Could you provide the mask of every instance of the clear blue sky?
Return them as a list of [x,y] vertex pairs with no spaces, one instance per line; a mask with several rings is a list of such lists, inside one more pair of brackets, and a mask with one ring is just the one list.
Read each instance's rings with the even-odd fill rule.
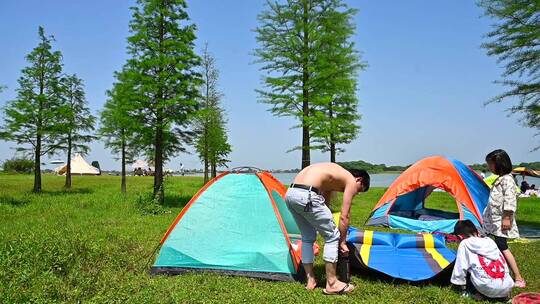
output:
[[[408,164],[428,155],[439,154],[448,155],[468,163],[482,162],[485,154],[495,148],[507,149],[514,162],[540,160],[540,152],[530,152],[539,139],[533,137],[535,131],[519,125],[519,116],[506,117],[505,105],[482,106],[484,102],[503,90],[492,81],[499,78],[501,71],[494,58],[487,57],[480,44],[492,21],[481,17],[482,12],[473,1],[382,1],[350,1],[349,5],[360,10],[356,17],[357,33],[354,39],[369,67],[359,75],[359,91],[362,132],[355,141],[346,147],[347,151],[338,156],[338,160],[364,160],[375,163]],[[125,51],[132,1],[50,1],[0,1],[0,24],[2,45],[0,49],[0,84],[9,86],[7,90],[0,94],[0,105],[15,97],[16,81],[26,63],[24,57],[37,43],[37,29],[40,24],[56,38],[55,48],[63,52],[66,73],[76,73],[85,80],[87,96],[93,111],[97,114],[105,100],[105,91],[111,87],[113,72],[122,66],[127,56]],[[276,118],[266,111],[266,106],[258,103],[255,89],[260,87],[261,74],[250,53],[256,46],[254,29],[257,25],[256,16],[263,8],[264,0],[193,0],[188,2],[188,11],[197,28],[197,50],[207,41],[221,71],[221,89],[225,95],[223,103],[228,113],[230,136],[233,149],[231,166],[251,165],[267,168],[294,168],[300,165],[300,152],[285,153],[289,148],[301,142],[300,130],[289,130],[296,122],[286,118]],[[118,169],[119,165],[101,143],[95,142],[87,160],[98,160],[105,169]],[[201,168],[196,155],[181,154],[167,166],[177,170],[180,161],[188,168]],[[0,142],[0,161],[13,156],[12,143]],[[326,161],[329,156],[314,151],[312,161]]]

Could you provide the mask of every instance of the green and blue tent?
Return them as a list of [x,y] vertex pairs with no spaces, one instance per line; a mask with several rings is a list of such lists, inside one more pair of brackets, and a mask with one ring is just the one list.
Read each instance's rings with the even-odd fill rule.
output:
[[150,272],[154,274],[179,274],[188,271],[211,271],[220,273],[283,281],[296,280],[299,275],[300,256],[299,247],[300,232],[283,199],[286,188],[268,172],[225,172],[209,182],[198,192],[183,209],[161,239],[161,250]]

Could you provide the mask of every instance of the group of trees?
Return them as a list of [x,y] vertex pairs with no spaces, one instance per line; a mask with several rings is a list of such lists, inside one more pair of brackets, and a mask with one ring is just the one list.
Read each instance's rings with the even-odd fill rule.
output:
[[257,40],[261,46],[254,52],[262,66],[261,70],[267,73],[264,79],[265,89],[258,91],[263,102],[271,105],[270,111],[277,116],[291,116],[300,121],[296,127],[302,128],[302,144],[292,150],[302,150],[301,168],[310,165],[310,153],[312,149],[318,149],[330,153],[330,161],[335,162],[337,153],[344,150],[339,145],[350,143],[356,137],[360,128],[357,122],[360,117],[357,110],[358,102],[357,93],[357,72],[365,68],[365,64],[361,62],[352,40],[355,30],[353,18],[357,10],[349,8],[342,0],[290,0],[286,1],[268,1],[266,9],[258,17],[260,24],[256,29]]
[[231,148],[228,142],[224,112],[220,107],[221,95],[218,90],[218,72],[213,58],[205,47],[202,58],[195,51],[195,25],[187,23],[186,3],[182,0],[139,0],[133,9],[133,17],[129,25],[131,34],[128,40],[128,53],[130,57],[120,71],[116,73],[116,82],[108,93],[109,98],[101,115],[101,127],[98,133],[104,138],[107,148],[120,155],[122,166],[122,191],[125,191],[125,163],[141,153],[154,162],[155,168],[153,191],[156,199],[162,203],[164,197],[163,180],[163,164],[179,152],[185,152],[188,145],[193,144],[204,163],[206,173],[210,164],[214,177],[218,166],[224,165]]
[[482,0],[479,5],[484,8],[487,16],[497,21],[493,26],[493,30],[487,34],[488,41],[483,44],[488,55],[496,57],[504,66],[503,79],[500,83],[509,88],[507,91],[493,98],[490,102],[501,102],[505,100],[518,101],[509,109],[514,113],[524,114],[522,123],[526,126],[540,130],[540,1],[520,0]]
[[[185,0],[138,0],[129,25],[128,50],[129,58],[120,71],[115,73],[115,82],[107,94],[108,98],[99,118],[100,126],[96,136],[92,134],[97,121],[89,110],[84,91],[83,81],[75,75],[67,75],[63,72],[62,53],[52,48],[53,37],[45,34],[43,28],[39,28],[39,44],[26,57],[29,65],[22,70],[15,99],[8,102],[5,108],[5,121],[0,137],[18,143],[18,151],[31,152],[34,160],[34,192],[41,191],[41,157],[63,151],[67,156],[66,188],[71,186],[70,157],[73,151],[87,152],[89,142],[99,137],[122,161],[122,191],[125,191],[126,163],[141,155],[155,163],[153,192],[158,201],[163,201],[163,164],[192,144],[203,164],[205,181],[216,175],[217,167],[225,165],[232,146],[228,143],[225,114],[220,102],[223,96],[218,87],[219,75],[214,59],[206,46],[200,57],[195,51],[195,25],[190,23]],[[344,145],[355,139],[360,131],[357,92],[357,74],[366,67],[352,41],[355,31],[354,17],[357,10],[348,7],[343,0],[268,0],[265,10],[258,15],[259,24],[255,31],[259,46],[254,53],[264,73],[263,88],[257,91],[262,102],[268,104],[273,115],[294,117],[302,131],[302,143],[291,150],[301,150],[301,168],[309,166],[311,149],[330,153],[330,161],[335,162]],[[487,15],[498,20],[483,47],[505,65],[503,84],[511,89],[492,100],[498,102],[507,99],[518,100],[511,110],[525,114],[524,124],[534,128],[540,128],[540,6],[537,1],[479,1]]]
[[[41,157],[62,151],[67,153],[68,172],[70,172],[70,153],[74,148],[84,151],[88,148],[87,143],[91,136],[84,135],[84,131],[92,131],[94,118],[90,113],[84,92],[84,86],[82,80],[75,75],[67,75],[63,73],[62,55],[60,51],[52,49],[53,36],[46,36],[43,28],[39,27],[38,33],[40,42],[26,57],[29,65],[22,70],[21,75],[18,81],[17,97],[6,104],[5,111],[5,123],[0,134],[1,139],[14,141],[18,144],[17,151],[33,155],[34,163],[34,192],[41,192]],[[68,189],[71,185],[71,175],[67,173],[65,185]]]
[[385,164],[373,164],[360,160],[355,161],[339,162],[342,167],[349,169],[362,169],[367,171],[371,173],[394,172],[400,172],[406,170],[411,165],[404,166],[392,165],[388,166]]
[[[91,114],[86,101],[82,80],[73,75],[64,75],[62,71],[61,52],[52,50],[51,43],[53,39],[45,35],[43,28],[39,28],[40,44],[26,57],[31,66],[24,68],[20,79],[17,98],[6,105],[5,112],[5,127],[1,137],[19,144],[18,149],[27,151],[28,144],[35,159],[35,192],[41,192],[41,156],[62,151],[66,152],[69,167],[71,151],[86,152],[88,142],[97,138],[103,139],[106,146],[120,157],[122,165],[122,191],[126,190],[126,163],[141,154],[155,163],[155,170],[153,192],[157,201],[162,202],[164,197],[163,180],[163,164],[179,152],[185,152],[188,145],[194,144],[199,155],[205,162],[205,168],[210,167],[214,177],[218,166],[224,165],[231,148],[228,142],[224,112],[220,105],[221,97],[217,85],[219,75],[213,58],[205,47],[202,60],[195,52],[195,25],[188,23],[185,0],[137,0],[137,6],[132,8],[133,17],[129,24],[131,35],[128,39],[128,52],[130,56],[120,72],[115,73],[115,82],[107,94],[108,98],[100,115],[100,126],[96,136],[91,134],[94,129],[96,118]],[[68,167],[66,179],[66,187],[71,187],[70,172]]]

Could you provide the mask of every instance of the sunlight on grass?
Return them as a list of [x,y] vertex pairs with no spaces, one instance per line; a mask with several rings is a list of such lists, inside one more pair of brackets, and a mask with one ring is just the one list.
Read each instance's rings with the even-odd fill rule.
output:
[[[152,179],[147,177],[128,177],[128,194],[120,194],[120,177],[100,176],[96,177],[74,176],[72,191],[63,191],[63,177],[44,175],[44,193],[39,195],[31,194],[32,175],[0,175],[0,303],[29,302],[75,302],[80,301],[96,303],[120,302],[143,303],[226,303],[235,302],[258,303],[320,303],[353,301],[358,302],[399,303],[414,301],[418,303],[446,303],[465,302],[445,282],[419,285],[382,281],[373,276],[355,276],[352,281],[360,288],[350,297],[327,298],[318,290],[314,292],[305,291],[300,283],[277,283],[238,277],[230,277],[211,274],[192,274],[172,277],[148,275],[147,262],[153,263],[154,257],[148,257],[166,230],[188,200],[204,184],[199,177],[175,177],[167,179],[165,214],[159,215],[143,215],[136,205],[138,197],[151,191]],[[538,257],[540,242],[510,244],[528,283],[528,291],[540,291],[540,261]],[[355,198],[352,210],[352,225],[362,227],[374,205],[384,192],[383,188],[375,188]],[[518,217],[529,224],[540,225],[540,199],[520,200]],[[431,203],[433,207],[454,204],[453,199],[444,193],[433,193]],[[319,279],[322,284],[323,261],[318,257],[316,262]],[[339,195],[332,209],[339,209]]]

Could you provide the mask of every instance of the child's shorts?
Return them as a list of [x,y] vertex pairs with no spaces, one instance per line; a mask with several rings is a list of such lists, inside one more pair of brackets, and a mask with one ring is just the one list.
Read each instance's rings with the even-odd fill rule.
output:
[[501,252],[508,249],[507,238],[498,236],[493,236],[495,242],[498,248]]

